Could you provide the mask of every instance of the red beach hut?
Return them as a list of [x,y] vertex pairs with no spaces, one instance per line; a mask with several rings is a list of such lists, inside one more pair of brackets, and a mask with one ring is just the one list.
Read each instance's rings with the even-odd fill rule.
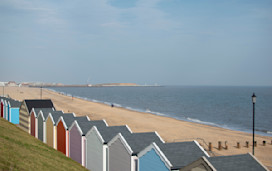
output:
[[3,102],[1,98],[1,116],[3,119]]
[[61,152],[67,156],[67,157],[69,156],[68,145],[69,136],[68,131],[66,131],[75,119],[75,117],[74,113],[68,113],[70,114],[65,114],[58,119],[56,126],[57,124],[57,150]]
[[38,109],[32,108],[32,110],[30,116],[31,123],[30,124],[30,132],[32,136],[37,137],[36,131],[37,127],[37,116],[39,111],[36,110]]

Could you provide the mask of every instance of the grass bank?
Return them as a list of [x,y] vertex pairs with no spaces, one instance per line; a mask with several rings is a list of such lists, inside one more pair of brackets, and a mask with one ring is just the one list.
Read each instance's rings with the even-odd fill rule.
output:
[[0,170],[56,170],[61,171],[61,170],[65,171],[69,170],[86,171],[86,169],[76,162],[54,149],[48,146],[39,140],[30,135],[19,128],[15,125],[7,121],[0,117]]

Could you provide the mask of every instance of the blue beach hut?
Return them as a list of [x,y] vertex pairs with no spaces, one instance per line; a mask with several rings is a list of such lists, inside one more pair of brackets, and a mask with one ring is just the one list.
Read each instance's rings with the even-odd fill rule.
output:
[[181,142],[158,144],[158,145],[154,142],[152,143],[147,147],[139,153],[138,158],[139,158],[138,165],[139,171],[148,171],[152,170],[161,171],[167,171],[178,170],[184,167],[203,156],[209,157],[209,156],[199,144],[195,141],[191,141],[189,142]]
[[17,100],[10,99],[8,102],[8,118],[9,122],[13,123],[14,124],[19,124],[19,111],[21,103],[20,101],[15,101]]
[[129,171],[138,171],[138,160],[139,152],[140,152],[153,142],[160,144],[164,143],[164,142],[161,138],[157,133],[158,132],[147,132],[143,133],[134,133],[127,135],[123,135],[122,133],[118,133],[108,144],[108,170]]

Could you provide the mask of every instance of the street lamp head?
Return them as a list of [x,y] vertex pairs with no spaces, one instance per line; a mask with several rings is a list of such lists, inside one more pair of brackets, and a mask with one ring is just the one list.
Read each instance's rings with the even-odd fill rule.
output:
[[256,101],[256,98],[255,93],[253,93],[252,97],[252,101],[255,105]]

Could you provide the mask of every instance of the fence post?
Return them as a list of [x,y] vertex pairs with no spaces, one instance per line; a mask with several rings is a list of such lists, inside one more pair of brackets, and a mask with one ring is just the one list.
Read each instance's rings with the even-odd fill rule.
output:
[[240,148],[240,142],[237,142],[237,148]]
[[212,151],[212,144],[213,143],[209,142],[209,151]]

